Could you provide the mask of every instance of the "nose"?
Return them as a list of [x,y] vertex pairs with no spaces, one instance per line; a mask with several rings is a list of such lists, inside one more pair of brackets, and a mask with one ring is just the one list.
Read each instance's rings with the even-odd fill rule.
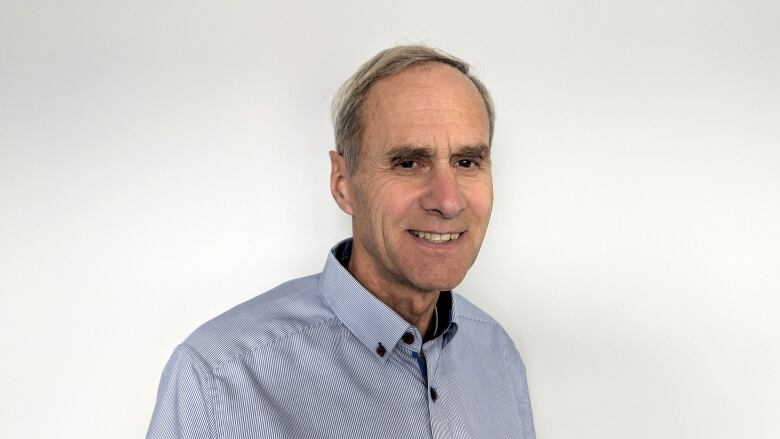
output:
[[435,169],[430,175],[426,182],[427,186],[425,193],[421,200],[421,205],[426,211],[430,212],[443,219],[450,219],[455,217],[466,208],[467,202],[465,197],[459,186],[457,177],[451,167]]

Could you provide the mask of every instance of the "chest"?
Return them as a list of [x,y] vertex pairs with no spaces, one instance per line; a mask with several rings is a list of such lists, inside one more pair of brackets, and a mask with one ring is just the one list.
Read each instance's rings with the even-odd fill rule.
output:
[[389,351],[385,361],[379,361],[360,343],[320,340],[308,349],[286,349],[283,345],[249,355],[220,369],[215,375],[214,403],[218,430],[223,438],[255,437],[274,438],[476,438],[521,437],[517,405],[505,366],[499,360],[475,351],[473,347],[452,345],[426,356],[426,367],[422,368],[409,350],[398,348]]

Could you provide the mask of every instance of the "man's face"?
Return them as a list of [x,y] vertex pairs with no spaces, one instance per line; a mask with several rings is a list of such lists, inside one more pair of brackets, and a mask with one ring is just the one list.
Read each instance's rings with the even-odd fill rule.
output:
[[353,221],[353,257],[363,270],[363,274],[370,273],[379,284],[429,291],[449,290],[459,284],[476,258],[487,229],[493,201],[492,180],[489,155],[489,123],[484,103],[478,91],[468,78],[450,66],[434,63],[412,68],[377,82],[370,91],[363,107],[364,134],[357,172],[348,179]]

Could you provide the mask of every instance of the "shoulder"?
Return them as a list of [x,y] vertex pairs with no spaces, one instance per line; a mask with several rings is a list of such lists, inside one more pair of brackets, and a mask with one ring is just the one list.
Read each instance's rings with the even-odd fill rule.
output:
[[459,294],[453,293],[453,297],[456,303],[459,326],[465,326],[468,332],[480,337],[484,340],[489,340],[499,343],[501,349],[516,350],[515,346],[510,336],[500,323],[486,312]]
[[325,324],[335,318],[319,292],[319,275],[313,275],[286,282],[249,300],[234,307],[203,324],[187,337],[182,346],[201,359],[203,365],[212,370],[248,353]]
[[503,330],[502,326],[491,316],[486,312],[459,294],[453,293],[453,297],[455,301],[456,311],[460,319],[465,319],[472,322],[492,327]]

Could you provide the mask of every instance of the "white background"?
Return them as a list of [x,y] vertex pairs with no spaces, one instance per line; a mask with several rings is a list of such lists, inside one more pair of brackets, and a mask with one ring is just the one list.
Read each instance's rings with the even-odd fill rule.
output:
[[249,1],[0,1],[0,438],[136,438],[145,435],[163,365],[177,343],[205,320],[288,279],[320,271],[329,247],[350,233],[348,218],[337,209],[329,194],[330,99],[341,82],[378,50],[397,43],[427,41],[472,62],[494,95],[498,114],[494,151],[495,206],[491,228],[478,261],[459,291],[494,315],[512,335],[527,364],[539,439],[599,438],[776,438],[780,437],[780,71],[780,3],[773,1],[530,1],[518,2],[386,1],[271,2]]

